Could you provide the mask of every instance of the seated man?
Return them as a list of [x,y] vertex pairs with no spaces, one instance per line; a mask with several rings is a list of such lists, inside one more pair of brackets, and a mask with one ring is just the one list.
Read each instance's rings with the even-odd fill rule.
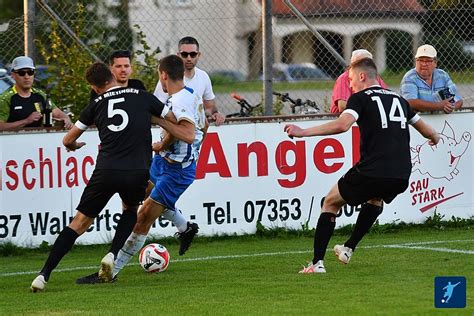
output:
[[15,85],[3,92],[0,96],[0,131],[18,130],[24,127],[39,127],[43,126],[42,118],[46,108],[51,109],[52,118],[59,121],[64,121],[64,128],[71,129],[73,125],[68,115],[62,111],[52,102],[47,97],[46,93],[41,90],[32,87],[34,79],[35,67],[32,59],[26,56],[21,56],[14,59],[12,63],[12,76],[15,81]]
[[[349,84],[349,78],[348,74],[349,72],[348,67],[338,78],[335,83],[332,94],[331,98],[330,113],[341,113],[345,110],[348,98],[352,95],[353,92]],[[359,49],[352,52],[351,60],[351,64],[355,63],[362,59],[367,58],[373,59],[372,54],[368,51],[364,49]],[[387,86],[380,76],[377,76],[377,81],[381,87],[386,88]]]
[[454,110],[461,108],[463,101],[456,89],[456,87],[446,72],[437,68],[437,51],[432,45],[423,45],[419,47],[415,56],[415,68],[406,73],[401,82],[401,95],[407,100],[412,108],[417,111],[443,111],[448,114]]

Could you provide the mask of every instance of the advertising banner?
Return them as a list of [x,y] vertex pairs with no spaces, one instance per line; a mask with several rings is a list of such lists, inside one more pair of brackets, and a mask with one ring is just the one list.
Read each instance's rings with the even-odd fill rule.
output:
[[[219,127],[212,126],[202,146],[195,181],[179,200],[176,206],[191,220],[200,224],[200,235],[238,234],[255,233],[258,220],[266,227],[284,227],[299,229],[306,224],[314,228],[320,212],[320,200],[346,171],[359,160],[359,129],[356,125],[344,134],[290,140],[282,130],[287,122],[275,120],[266,122],[224,125]],[[36,246],[44,242],[52,243],[58,234],[72,219],[84,188],[94,169],[99,143],[97,131],[92,129],[85,132],[80,138],[88,144],[75,152],[67,152],[61,143],[65,132],[4,134],[0,136],[1,159],[0,204],[0,243],[8,241],[21,246]],[[386,204],[379,223],[422,222],[436,212],[447,219],[452,217],[467,218],[474,216],[474,179],[472,134],[473,130],[474,112],[466,112],[449,115],[424,115],[423,118],[441,134],[441,142],[432,148],[421,135],[411,128],[411,151],[413,168],[409,188],[390,204]],[[108,243],[112,239],[121,211],[120,199],[116,194],[96,219],[88,232],[79,238],[78,242],[84,244]],[[355,222],[359,208],[347,206],[342,209],[337,219],[337,227]],[[177,231],[169,222],[159,219],[149,234],[160,236],[171,236]],[[326,123],[326,119],[304,120],[291,122],[304,127]],[[158,139],[160,128],[152,128],[154,139]]]

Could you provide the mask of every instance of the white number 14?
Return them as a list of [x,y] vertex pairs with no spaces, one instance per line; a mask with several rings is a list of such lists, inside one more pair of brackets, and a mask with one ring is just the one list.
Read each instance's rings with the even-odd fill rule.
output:
[[[400,122],[401,128],[405,130],[407,120],[405,116],[399,99],[394,97],[393,99],[389,114],[388,119],[393,122]],[[374,96],[370,98],[376,102],[378,107],[382,125],[382,128],[388,128],[387,116],[382,102],[380,96]],[[396,114],[398,111],[398,117]]]

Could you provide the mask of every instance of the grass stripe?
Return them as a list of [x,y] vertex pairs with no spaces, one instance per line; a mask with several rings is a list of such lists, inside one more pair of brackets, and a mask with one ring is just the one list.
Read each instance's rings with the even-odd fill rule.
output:
[[[474,251],[468,250],[461,250],[446,248],[424,247],[423,245],[443,244],[465,242],[474,242],[474,239],[469,239],[465,240],[449,240],[441,241],[415,242],[398,244],[378,245],[370,245],[358,247],[360,249],[390,248],[401,249],[411,249],[429,251],[466,254],[470,255],[474,254]],[[272,256],[276,256],[292,254],[299,254],[312,252],[314,250],[309,250],[290,251],[278,252],[271,252],[248,254],[226,255],[176,259],[171,260],[172,263],[217,260],[236,259],[253,257]],[[94,266],[85,266],[57,269],[54,272],[66,272],[82,270],[98,269],[99,264]],[[22,271],[20,272],[16,272],[0,273],[0,277],[24,275],[36,275],[39,271]],[[130,263],[127,265],[138,265],[138,263]],[[331,249],[327,250],[331,252]]]

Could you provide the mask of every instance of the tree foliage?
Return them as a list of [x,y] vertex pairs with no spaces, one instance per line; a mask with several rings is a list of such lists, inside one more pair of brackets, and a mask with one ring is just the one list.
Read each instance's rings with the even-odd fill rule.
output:
[[[46,65],[52,65],[48,70],[54,74],[46,79],[45,85],[51,87],[48,92],[51,99],[60,107],[68,107],[71,112],[76,115],[88,104],[90,92],[90,88],[84,77],[87,67],[93,62],[93,58],[76,42],[65,42],[65,35],[54,20],[51,24],[51,29],[47,39],[47,43],[40,41],[36,43],[39,51]],[[85,7],[79,3],[76,8],[77,12],[77,18],[74,22],[73,28],[78,37],[84,37]]]
[[141,80],[145,85],[147,91],[153,92],[155,88],[156,84],[158,80],[157,75],[157,71],[159,63],[158,59],[158,55],[161,51],[159,47],[152,49],[148,44],[146,40],[146,36],[140,28],[138,24],[133,26],[137,30],[136,35],[136,40],[137,44],[139,44],[141,48],[136,50],[134,53],[135,57],[133,63],[134,74],[133,77]]
[[[90,96],[90,87],[85,78],[86,69],[95,59],[78,43],[72,40],[59,26],[54,20],[49,27],[49,34],[36,42],[40,54],[45,64],[49,66],[48,71],[54,75],[47,77],[42,85],[50,88],[47,92],[52,100],[61,108],[67,108],[77,117],[82,109],[88,105]],[[107,62],[107,56],[115,49],[133,49],[134,35],[139,48],[134,53],[137,58],[133,61],[134,73],[133,77],[143,81],[148,91],[153,90],[157,80],[155,71],[158,65],[157,55],[160,51],[159,48],[152,50],[146,42],[146,37],[137,25],[137,34],[130,30],[129,35],[132,39],[130,48],[126,47],[113,47],[103,42],[91,38],[90,28],[86,27],[87,22],[88,10],[82,3],[77,3],[75,7],[75,18],[69,25],[77,37],[85,42],[89,40],[89,47],[97,56],[104,56],[104,62]]]

